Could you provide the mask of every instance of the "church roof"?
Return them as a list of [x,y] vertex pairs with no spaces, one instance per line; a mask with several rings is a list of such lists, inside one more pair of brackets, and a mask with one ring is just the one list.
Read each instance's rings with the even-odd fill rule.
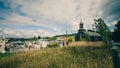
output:
[[95,32],[86,31],[84,32],[91,36],[102,36],[100,34]]

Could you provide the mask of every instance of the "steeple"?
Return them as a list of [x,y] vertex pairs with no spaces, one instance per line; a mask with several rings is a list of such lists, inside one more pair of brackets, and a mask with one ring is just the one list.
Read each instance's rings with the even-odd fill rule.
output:
[[79,25],[79,29],[78,32],[82,32],[85,31],[83,21],[82,23],[82,19]]
[[83,23],[81,22],[80,21],[79,28],[80,29],[84,29]]

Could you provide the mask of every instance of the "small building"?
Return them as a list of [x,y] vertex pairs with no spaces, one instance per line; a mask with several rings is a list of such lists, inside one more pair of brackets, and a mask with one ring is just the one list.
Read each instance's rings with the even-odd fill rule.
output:
[[66,44],[67,42],[67,38],[65,37],[59,37],[58,36],[57,41],[60,41],[58,42],[63,45],[60,46],[64,46],[68,44]]
[[82,22],[80,22],[78,32],[79,33],[75,34],[75,41],[80,41],[80,38],[86,38],[86,36],[89,36],[89,41],[102,41],[102,38],[100,34],[96,32],[87,31],[85,30]]

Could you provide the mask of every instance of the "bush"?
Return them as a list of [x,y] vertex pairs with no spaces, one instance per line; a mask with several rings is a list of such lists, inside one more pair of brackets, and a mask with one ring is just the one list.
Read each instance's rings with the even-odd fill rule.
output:
[[74,39],[70,38],[69,37],[68,42],[73,42],[73,40]]

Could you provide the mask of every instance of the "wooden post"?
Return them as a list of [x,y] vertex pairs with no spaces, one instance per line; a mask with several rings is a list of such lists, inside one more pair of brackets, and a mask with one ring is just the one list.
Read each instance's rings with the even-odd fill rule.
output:
[[114,66],[114,68],[120,68],[120,57],[118,47],[113,45],[112,50],[111,48],[113,62]]

